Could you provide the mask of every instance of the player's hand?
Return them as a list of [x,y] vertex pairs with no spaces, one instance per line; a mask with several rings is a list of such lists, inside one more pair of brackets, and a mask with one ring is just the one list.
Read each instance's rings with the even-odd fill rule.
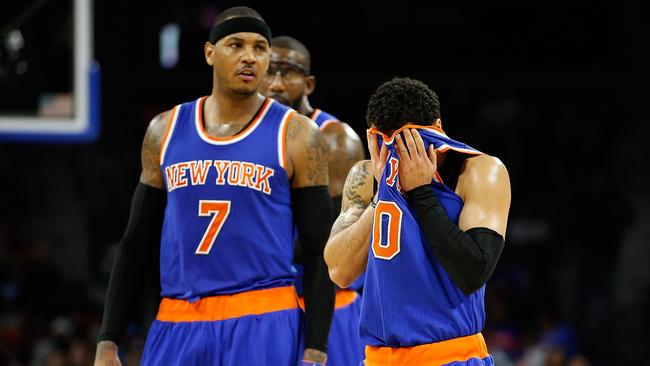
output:
[[94,362],[94,366],[120,366],[122,365],[118,355],[118,347],[114,342],[110,341],[102,341],[97,344],[96,354]]
[[316,349],[306,348],[303,354],[302,360],[308,365],[313,364],[321,365],[325,365],[327,358],[327,354],[321,351]]
[[378,143],[377,135],[367,130],[367,134],[368,148],[370,153],[373,172],[376,181],[379,182],[385,168],[386,162],[388,155],[388,150],[383,143],[380,149]]
[[405,129],[395,137],[396,149],[399,161],[399,182],[404,193],[416,188],[430,183],[434,178],[437,167],[437,158],[433,144],[430,145],[428,151],[425,148],[424,143],[420,135],[416,129]]

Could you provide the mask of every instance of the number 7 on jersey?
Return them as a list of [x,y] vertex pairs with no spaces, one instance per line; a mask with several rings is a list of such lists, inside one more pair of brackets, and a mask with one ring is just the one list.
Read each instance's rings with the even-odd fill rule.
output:
[[229,201],[203,200],[199,200],[199,216],[205,217],[213,215],[207,228],[195,252],[198,255],[208,255],[214,243],[230,212],[231,202]]

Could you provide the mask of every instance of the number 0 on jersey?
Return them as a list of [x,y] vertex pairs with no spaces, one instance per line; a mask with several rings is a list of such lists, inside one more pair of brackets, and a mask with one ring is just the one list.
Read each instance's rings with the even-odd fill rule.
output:
[[372,249],[374,256],[381,259],[390,260],[399,253],[401,245],[401,233],[402,211],[395,202],[385,201],[379,200],[374,213]]

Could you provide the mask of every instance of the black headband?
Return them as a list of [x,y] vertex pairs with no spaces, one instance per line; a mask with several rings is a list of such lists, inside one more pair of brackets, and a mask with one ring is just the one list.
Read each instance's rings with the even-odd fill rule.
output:
[[241,32],[246,32],[257,33],[265,37],[270,45],[271,43],[271,30],[265,22],[257,18],[251,17],[241,16],[239,17],[235,17],[214,25],[211,30],[209,38],[210,43],[214,44],[222,38],[231,34]]

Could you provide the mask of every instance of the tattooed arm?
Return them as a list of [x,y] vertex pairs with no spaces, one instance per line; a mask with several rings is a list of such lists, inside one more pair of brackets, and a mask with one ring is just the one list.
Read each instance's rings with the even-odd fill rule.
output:
[[164,185],[159,159],[161,144],[170,119],[170,111],[159,114],[151,121],[143,141],[141,156],[142,169],[139,183],[133,197],[129,222],[118,248],[107,291],[102,326],[99,333],[94,366],[121,365],[118,355],[118,344],[126,329],[131,311],[138,301],[147,276],[155,257],[155,250],[159,242],[159,238],[165,204],[165,193],[162,189]]
[[156,116],[150,123],[145,134],[141,154],[141,162],[142,166],[140,182],[155,188],[163,189],[164,185],[163,176],[160,167],[160,153],[162,142],[170,122],[171,114],[172,111],[166,111]]
[[313,121],[299,114],[294,114],[287,127],[287,170],[291,178],[292,188],[291,197],[293,214],[302,251],[304,270],[304,288],[306,335],[305,350],[303,356],[304,360],[325,364],[329,330],[334,308],[335,291],[333,283],[329,279],[323,256],[323,249],[328,236],[332,220],[332,202],[328,190],[328,150],[322,135]]
[[330,277],[337,285],[344,288],[349,286],[365,269],[367,261],[370,235],[374,211],[370,204],[373,194],[373,174],[370,160],[364,160],[355,164],[347,176],[343,190],[343,197],[341,213],[336,220],[325,248],[325,260],[328,266]]
[[364,153],[363,146],[360,138],[350,126],[344,123],[330,123],[321,131],[329,148],[329,176],[330,182],[329,186],[330,194],[333,198],[338,198],[340,203],[340,198],[342,194],[345,181],[350,170],[355,163],[365,158]]
[[297,188],[315,186],[328,186],[329,182],[328,165],[328,147],[324,139],[322,134],[315,123],[306,117],[297,113],[294,113],[288,123],[286,136],[287,156],[287,172],[291,180],[291,188]]

